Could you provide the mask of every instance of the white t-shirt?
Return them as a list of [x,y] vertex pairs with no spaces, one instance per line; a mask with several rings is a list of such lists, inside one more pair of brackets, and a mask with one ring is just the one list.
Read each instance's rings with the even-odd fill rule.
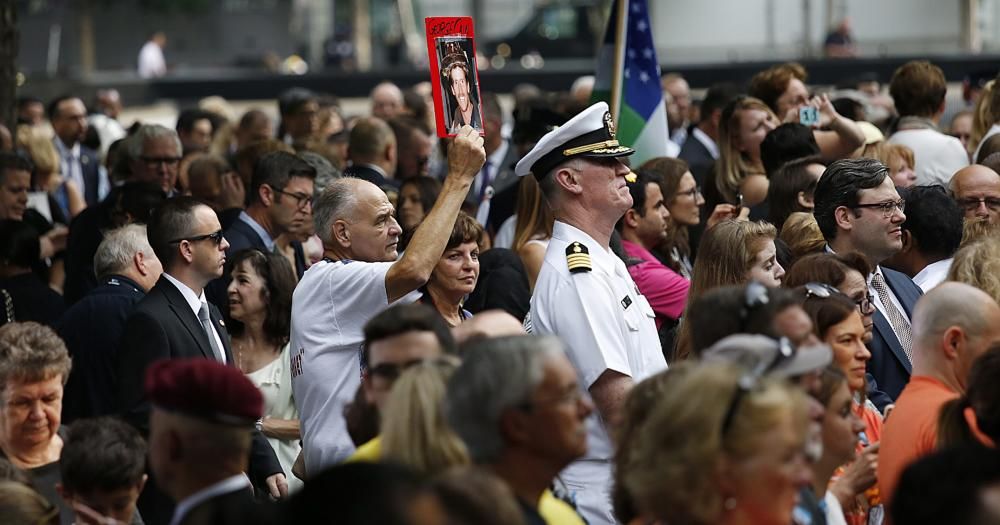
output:
[[152,41],[147,41],[142,47],[138,56],[138,73],[141,78],[151,78],[160,77],[166,74],[166,63],[162,49],[159,45]]
[[941,133],[933,129],[909,129],[898,131],[889,138],[888,143],[905,145],[914,151],[916,185],[939,185],[947,188],[954,173],[969,165],[968,154],[959,139]]
[[[389,306],[385,284],[386,274],[394,262],[370,263],[346,260],[334,262],[323,260],[309,267],[293,292],[290,345],[293,395],[300,415],[306,471],[312,475],[347,459],[355,449],[347,431],[343,413],[345,405],[352,401],[360,385],[361,371],[360,353],[364,325],[374,316]],[[413,302],[421,295],[414,291],[397,302]]]

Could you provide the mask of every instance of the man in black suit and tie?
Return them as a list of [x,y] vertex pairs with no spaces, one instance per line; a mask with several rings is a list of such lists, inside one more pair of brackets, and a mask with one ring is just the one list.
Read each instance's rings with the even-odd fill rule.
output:
[[910,321],[915,303],[923,293],[906,275],[881,266],[881,263],[902,249],[902,224],[905,220],[905,201],[900,198],[885,165],[874,159],[844,159],[830,164],[820,179],[815,192],[815,218],[828,244],[828,249],[836,253],[859,252],[867,257],[875,270],[868,277],[868,285],[875,304],[873,340],[869,343],[872,356],[867,366],[870,386],[869,396],[880,410],[894,402],[909,380],[911,372],[912,330]]
[[71,96],[61,96],[53,100],[48,107],[49,119],[55,133],[54,143],[60,156],[61,171],[63,176],[74,183],[83,195],[88,206],[92,206],[102,200],[110,190],[110,185],[105,171],[101,170],[100,159],[97,153],[81,144],[88,129],[86,108],[81,99]]
[[[208,282],[222,275],[226,250],[229,246],[224,237],[216,214],[210,207],[190,197],[177,197],[166,201],[155,209],[146,228],[149,242],[165,270],[158,282],[138,304],[126,323],[117,361],[118,399],[123,417],[145,434],[149,428],[150,403],[144,394],[144,379],[147,370],[153,362],[164,359],[202,358],[233,365],[229,337],[219,311],[205,300],[204,287]],[[274,497],[282,496],[287,490],[284,475],[271,447],[259,432],[255,432],[251,449],[250,476],[257,486],[266,486]],[[155,477],[151,477],[140,501],[140,511],[146,523],[165,523],[173,511],[172,506],[156,488]]]
[[709,88],[701,105],[701,117],[699,122],[688,130],[687,137],[677,157],[688,163],[691,172],[699,186],[704,186],[715,162],[719,156],[719,128],[722,110],[738,93],[732,84],[716,84]]
[[356,122],[349,135],[348,152],[348,159],[351,163],[343,172],[344,176],[362,179],[377,185],[384,190],[393,191],[398,189],[399,183],[395,178],[395,174],[397,166],[397,145],[394,133],[386,122],[376,117],[363,117]]
[[255,503],[250,485],[244,473],[255,422],[262,416],[264,406],[262,393],[237,369],[205,359],[176,359],[155,362],[145,376],[146,391],[153,406],[150,424],[150,465],[166,493],[178,503],[170,523],[178,525],[217,525],[265,522],[264,516],[272,509]]

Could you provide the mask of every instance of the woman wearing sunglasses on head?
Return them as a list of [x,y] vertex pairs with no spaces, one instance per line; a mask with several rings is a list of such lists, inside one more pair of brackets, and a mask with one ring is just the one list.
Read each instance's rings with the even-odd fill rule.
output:
[[809,283],[799,288],[807,296],[802,307],[812,319],[816,335],[833,350],[834,363],[847,377],[847,382],[853,396],[853,408],[856,414],[864,423],[865,430],[861,433],[857,449],[857,458],[836,471],[830,490],[836,495],[844,510],[845,518],[849,524],[880,523],[884,512],[877,489],[873,487],[876,481],[877,456],[882,430],[882,417],[878,410],[867,398],[866,366],[871,354],[864,344],[865,329],[858,306],[854,301],[831,286],[819,283]]

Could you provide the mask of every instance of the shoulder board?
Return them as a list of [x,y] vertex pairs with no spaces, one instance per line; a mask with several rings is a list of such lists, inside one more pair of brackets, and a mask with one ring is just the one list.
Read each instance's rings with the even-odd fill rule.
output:
[[588,248],[584,245],[578,242],[572,242],[566,249],[566,253],[567,263],[570,273],[579,273],[592,271],[592,264]]

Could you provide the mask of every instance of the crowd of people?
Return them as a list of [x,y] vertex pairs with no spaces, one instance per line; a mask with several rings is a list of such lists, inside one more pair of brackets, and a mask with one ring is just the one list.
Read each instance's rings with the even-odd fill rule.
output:
[[885,87],[868,77],[838,86],[809,86],[807,71],[795,62],[769,67],[744,86],[717,84],[695,93],[678,73],[662,76],[673,155],[632,163],[633,148],[619,141],[607,103],[590,104],[586,78],[564,94],[518,85],[510,103],[483,91],[480,132],[467,125],[438,140],[429,83],[402,88],[384,81],[372,90],[370,113],[347,115],[334,95],[293,88],[279,95],[276,122],[261,108],[237,115],[216,96],[179,112],[175,129],[148,123],[120,124],[121,100],[114,90],[101,90],[89,107],[79,96],[19,99],[16,126],[0,128],[0,300],[0,523],[188,524],[265,523],[517,524],[998,524],[1000,361],[1000,86],[991,81],[958,111],[945,105],[947,82],[937,65],[915,60],[899,67]]

